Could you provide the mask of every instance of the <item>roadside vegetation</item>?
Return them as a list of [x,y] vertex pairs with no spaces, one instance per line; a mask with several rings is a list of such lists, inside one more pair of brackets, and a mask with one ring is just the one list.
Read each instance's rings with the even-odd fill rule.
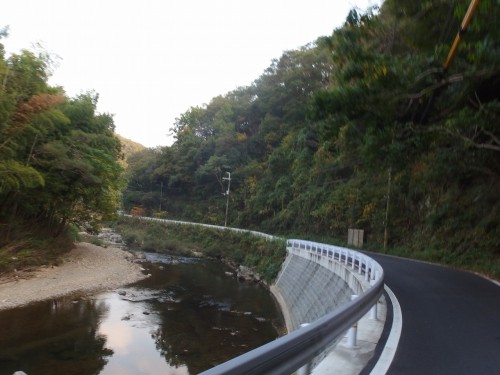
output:
[[42,228],[32,228],[19,225],[11,227],[9,235],[10,241],[4,240],[0,246],[0,277],[16,270],[28,270],[34,267],[45,265],[58,265],[61,255],[69,251],[74,247],[74,243],[78,238],[77,233],[69,229],[57,237],[53,236],[50,230],[46,230]]
[[[220,225],[251,229],[268,233],[342,244],[350,227],[364,230],[365,249],[435,262],[483,273],[500,280],[500,45],[499,8],[494,0],[481,1],[451,63],[443,67],[470,1],[466,0],[385,0],[379,9],[351,10],[343,26],[301,48],[284,52],[250,85],[211,99],[206,105],[191,107],[179,116],[172,128],[165,123],[165,133],[171,131],[176,141],[170,146],[150,149],[130,144],[124,148],[114,133],[113,116],[95,111],[99,95],[91,91],[70,99],[61,87],[50,87],[51,60],[48,54],[25,50],[7,57],[0,42],[0,272],[24,265],[43,263],[70,247],[73,227],[96,232],[103,220],[114,220],[119,205],[127,213]],[[276,274],[276,263],[284,254],[258,240],[254,249],[245,235],[181,227],[172,230],[149,224],[120,224],[128,245],[145,250],[181,252],[196,249],[209,255],[256,267],[266,278]],[[137,151],[122,163],[123,150]],[[7,29],[0,29],[0,40],[8,36]]]
[[82,228],[92,232],[98,230],[101,221],[115,216],[123,185],[122,168],[119,162],[122,156],[121,143],[115,135],[113,118],[111,114],[97,112],[98,93],[92,92],[83,93],[75,97],[68,97],[62,87],[53,87],[48,82],[53,67],[50,55],[45,52],[22,50],[7,57],[1,40],[8,37],[8,28],[0,28],[0,266],[0,272],[54,262],[58,255],[71,249],[75,237],[73,228]]
[[145,221],[141,221],[135,218],[120,217],[114,226],[130,249],[135,250],[191,256],[196,253],[224,261],[235,266],[241,265],[249,267],[259,274],[268,283],[273,281],[277,275],[286,256],[285,241],[280,239],[270,240],[247,233],[240,233],[225,229],[208,228],[194,225],[174,224]]
[[348,228],[364,229],[366,246],[370,249],[442,263],[483,273],[500,279],[500,50],[499,7],[491,0],[481,1],[454,57],[445,70],[444,65],[460,24],[470,4],[468,0],[397,1],[385,0],[380,8],[363,12],[352,10],[343,26],[299,49],[284,52],[250,85],[214,98],[205,105],[190,108],[179,117],[172,130],[176,140],[172,146],[141,151],[130,158],[123,203],[126,213],[140,208],[146,215],[221,225],[225,222],[229,172],[231,179],[229,199],[228,225],[276,234],[296,233],[297,237],[346,239]]

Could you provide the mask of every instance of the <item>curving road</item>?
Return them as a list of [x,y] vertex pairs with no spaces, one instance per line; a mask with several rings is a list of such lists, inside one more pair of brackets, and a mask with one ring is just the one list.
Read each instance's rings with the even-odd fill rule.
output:
[[[437,265],[373,253],[367,255],[378,261],[384,269],[385,284],[390,288],[397,298],[402,311],[402,331],[395,355],[387,373],[389,375],[500,375],[500,285],[474,274]],[[268,236],[270,235],[254,232],[254,234]],[[168,220],[148,219],[152,220],[176,222]],[[241,229],[227,228],[240,231]],[[370,371],[368,367],[364,370]]]
[[403,374],[408,375],[441,375],[445,374],[462,375],[496,375],[500,374],[500,285],[474,274],[436,265],[399,258],[372,253],[368,254],[381,264],[385,272],[385,282],[396,296],[401,306],[403,324],[399,344],[393,361],[387,373],[391,375]]

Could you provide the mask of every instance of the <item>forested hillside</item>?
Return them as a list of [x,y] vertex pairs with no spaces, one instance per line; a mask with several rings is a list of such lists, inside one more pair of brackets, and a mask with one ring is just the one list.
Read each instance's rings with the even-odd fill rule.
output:
[[[71,247],[71,238],[67,232],[71,224],[95,230],[100,220],[115,215],[120,198],[122,168],[118,162],[121,157],[121,142],[115,137],[113,120],[110,115],[96,113],[97,93],[86,93],[70,99],[60,87],[51,87],[48,83],[51,66],[50,55],[25,50],[7,57],[0,42],[0,271],[42,262]],[[0,38],[8,36],[4,29],[0,34]]]
[[173,131],[176,141],[171,147],[143,150],[129,159],[128,184],[124,194],[124,208],[143,207],[147,214],[218,224],[224,224],[229,172],[231,177],[228,225],[296,235],[345,239],[348,228],[364,228],[367,245],[373,249],[402,249],[398,253],[482,270],[500,276],[500,233],[499,228],[500,168],[499,95],[500,91],[499,4],[492,0],[481,1],[448,69],[442,68],[469,3],[464,0],[400,1],[387,0],[380,9],[362,13],[352,10],[342,28],[298,50],[287,51],[250,85],[214,98],[204,106],[190,108],[178,118]]
[[128,166],[127,161],[130,156],[145,149],[143,145],[126,138],[118,134],[116,134],[116,135],[119,140],[121,144],[121,149],[123,158],[121,162],[125,169]]

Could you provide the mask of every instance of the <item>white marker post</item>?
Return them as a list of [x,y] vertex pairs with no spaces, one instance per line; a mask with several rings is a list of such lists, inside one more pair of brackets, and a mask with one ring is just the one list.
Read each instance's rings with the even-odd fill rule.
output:
[[[357,343],[357,336],[358,322],[355,322],[351,327],[348,332],[347,339],[347,347],[352,348],[356,347]],[[358,297],[359,296],[355,294],[351,296],[351,301]]]

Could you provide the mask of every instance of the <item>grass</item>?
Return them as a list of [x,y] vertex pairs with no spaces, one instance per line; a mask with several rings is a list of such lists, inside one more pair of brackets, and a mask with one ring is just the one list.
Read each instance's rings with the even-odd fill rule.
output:
[[384,249],[379,244],[369,244],[364,248],[370,251],[433,263],[447,266],[463,270],[477,273],[496,280],[500,281],[500,254],[495,255],[490,250],[480,246],[453,244],[453,243],[444,244],[429,240],[427,243],[415,241],[411,246],[403,244],[390,246]]
[[128,246],[133,249],[145,251],[185,255],[195,252],[204,254],[206,256],[250,267],[256,272],[267,282],[272,282],[277,275],[286,255],[284,240],[269,240],[247,233],[240,233],[225,229],[218,229],[187,225],[140,221],[136,219],[122,218],[116,224],[116,228]]
[[[133,219],[121,218],[115,224],[129,248],[138,250],[185,255],[190,255],[194,251],[216,258],[251,267],[270,283],[277,275],[286,254],[283,240],[270,241],[247,233],[239,233],[228,230],[207,228],[187,225],[177,225],[161,223],[143,222]],[[400,244],[394,244],[385,249],[378,243],[366,243],[364,249],[377,252],[436,263],[482,274],[493,279],[500,280],[500,252],[490,250],[498,247],[498,241],[491,243],[477,242],[477,239],[488,237],[475,232],[470,234],[468,241],[463,241],[463,237],[450,235],[445,243],[430,235],[417,234]],[[56,264],[61,255],[72,249],[75,241],[83,240],[101,246],[105,243],[93,236],[84,239],[79,238],[76,228],[71,227],[56,238],[47,230],[19,225],[13,225],[7,233],[0,225],[0,275],[14,271],[44,265]],[[319,242],[346,246],[345,242],[334,238],[294,234],[286,237],[293,238],[308,239]]]
[[41,265],[58,264],[58,260],[61,255],[71,250],[76,239],[76,232],[70,228],[59,236],[55,237],[43,229],[31,227],[27,228],[20,226],[11,226],[8,232],[4,231],[0,231],[0,275],[19,270],[24,270]]
[[[188,254],[193,251],[201,252],[206,255],[221,259],[227,259],[233,262],[254,268],[258,272],[266,276],[266,280],[273,280],[278,273],[285,255],[285,245],[281,243],[276,245],[252,235],[224,230],[185,225],[176,225],[160,223],[143,222],[133,219],[122,218],[119,225],[123,231],[122,235],[127,243],[138,249],[152,251]],[[490,250],[498,244],[474,243],[475,239],[480,237],[476,232],[470,235],[470,241],[464,242],[462,236],[448,236],[446,243],[438,240],[443,237],[420,233],[408,238],[404,243],[395,243],[384,249],[380,243],[366,243],[363,248],[370,251],[430,262],[449,266],[455,268],[478,273],[500,281],[500,253],[496,254]],[[346,241],[325,236],[293,234],[285,237],[292,238],[307,239],[318,242],[346,246]],[[273,246],[278,246],[273,251]]]

